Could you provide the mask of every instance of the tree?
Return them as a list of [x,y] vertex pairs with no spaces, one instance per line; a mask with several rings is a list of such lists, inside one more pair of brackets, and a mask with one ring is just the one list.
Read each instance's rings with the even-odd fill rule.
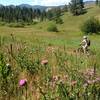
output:
[[97,0],[96,1],[96,5],[98,5],[99,1]]
[[55,18],[56,17],[60,17],[62,12],[61,11],[60,7],[58,7],[54,9]]
[[71,2],[69,4],[70,12],[74,15],[79,15],[84,13],[84,5],[83,0],[71,0]]
[[62,10],[63,12],[67,12],[68,11],[68,7],[69,6],[65,5]]
[[50,10],[46,13],[47,19],[52,20],[54,20],[61,16],[62,12],[60,7],[56,7],[56,8]]
[[52,10],[50,10],[46,13],[47,19],[51,20],[53,17],[53,15]]
[[83,0],[79,0],[79,4],[80,4],[82,8],[84,8],[84,4]]
[[41,14],[41,18],[40,19],[41,21],[46,20],[46,14],[45,9]]
[[58,16],[55,20],[56,24],[63,24],[63,20],[59,17]]

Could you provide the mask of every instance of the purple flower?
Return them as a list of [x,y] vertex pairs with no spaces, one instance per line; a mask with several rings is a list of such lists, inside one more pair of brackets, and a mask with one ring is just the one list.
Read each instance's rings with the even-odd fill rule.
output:
[[86,82],[83,86],[83,87],[87,87],[88,85]]
[[52,78],[52,82],[54,82],[58,81],[58,76],[53,76]]
[[27,82],[27,80],[25,79],[23,79],[19,81],[19,86],[25,86]]
[[48,64],[48,60],[42,60],[41,63],[41,65],[47,65]]
[[73,86],[77,84],[77,82],[78,81],[74,80],[72,81],[71,82],[72,87]]
[[100,82],[100,77],[97,77],[95,80],[99,82]]

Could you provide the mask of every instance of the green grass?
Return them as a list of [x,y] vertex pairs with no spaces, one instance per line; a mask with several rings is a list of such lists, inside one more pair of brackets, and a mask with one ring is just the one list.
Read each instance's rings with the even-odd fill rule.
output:
[[[40,40],[45,40],[52,43],[56,44],[56,43],[59,44],[61,40],[62,41],[64,42],[61,42],[61,46],[62,44],[66,44],[67,39],[68,41],[73,38],[74,41],[74,37],[75,38],[76,38],[78,39],[75,39],[76,41],[80,40],[77,38],[82,38],[80,37],[83,35],[80,30],[80,26],[81,26],[83,22],[92,16],[94,16],[100,18],[100,12],[99,14],[100,8],[93,5],[91,8],[91,5],[88,9],[88,12],[86,14],[79,16],[73,16],[69,13],[65,13],[62,17],[62,18],[64,22],[63,24],[59,25],[57,25],[57,26],[59,30],[60,31],[56,33],[48,32],[47,31],[48,24],[52,22],[48,21],[44,22],[41,22],[35,25],[27,26],[24,28],[12,28],[5,26],[0,26],[0,35],[6,36],[10,36],[8,35],[13,33],[17,38],[21,38],[22,40],[26,40],[30,42],[33,42],[34,40],[34,38],[36,38]],[[100,36],[95,36],[98,38]],[[98,39],[97,40],[97,42],[99,42]],[[93,37],[95,37],[94,35]],[[53,41],[54,39],[54,43]],[[58,43],[57,42],[58,40]]]

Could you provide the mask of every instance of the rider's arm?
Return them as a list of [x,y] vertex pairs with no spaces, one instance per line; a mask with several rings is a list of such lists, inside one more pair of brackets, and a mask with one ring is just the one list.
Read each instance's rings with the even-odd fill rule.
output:
[[80,44],[80,45],[84,45],[85,44],[85,40],[82,40]]

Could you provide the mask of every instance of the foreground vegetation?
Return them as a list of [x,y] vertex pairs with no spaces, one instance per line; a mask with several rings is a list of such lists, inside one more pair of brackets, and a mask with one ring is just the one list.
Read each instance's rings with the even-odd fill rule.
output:
[[[1,37],[0,50],[1,48],[0,55],[0,80],[1,78],[0,85],[0,96],[1,100],[3,100],[6,98],[10,98],[7,100],[13,100],[13,98],[19,99],[42,100],[40,99],[47,100],[55,100],[55,99],[59,100],[64,99],[64,100],[69,99],[75,100],[76,99],[82,99],[87,100],[85,99],[94,100],[99,100],[100,94],[100,84],[99,86],[100,78],[100,66],[99,60],[100,58],[100,52],[98,52],[94,51],[94,53],[88,56],[72,51],[69,52],[66,46],[59,47],[52,45],[41,44],[37,41],[38,45],[37,46],[31,45],[33,44],[29,45],[27,42],[23,42],[17,41],[15,37],[11,33],[11,38],[9,39],[12,41],[8,44],[5,43],[4,37]],[[22,80],[26,80],[24,84],[20,86],[19,82]]]

